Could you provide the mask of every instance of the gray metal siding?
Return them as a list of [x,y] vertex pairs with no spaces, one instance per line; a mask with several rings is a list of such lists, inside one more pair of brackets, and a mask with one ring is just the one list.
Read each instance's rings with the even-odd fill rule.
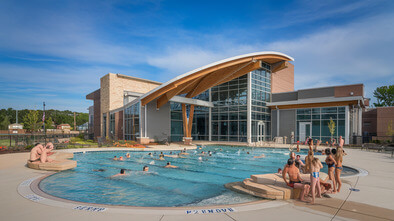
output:
[[273,138],[277,136],[277,113],[276,109],[272,109],[271,112],[271,137]]
[[333,87],[330,87],[326,88],[319,88],[313,89],[299,90],[298,93],[298,99],[318,98],[323,97],[333,97],[335,94],[335,88]]
[[280,110],[280,122],[279,135],[282,137],[287,136],[287,143],[290,143],[291,139],[291,132],[294,132],[295,135],[296,126],[295,111],[297,110],[292,109],[290,110]]
[[298,97],[296,90],[295,92],[278,93],[273,93],[272,96],[272,101],[270,102],[277,102],[286,101],[290,101],[297,100],[297,96]]
[[147,134],[150,139],[154,139],[158,141],[161,141],[169,138],[167,137],[171,135],[170,130],[170,104],[169,102],[164,105],[158,110],[157,111],[156,104],[156,100],[154,100],[146,105],[147,107]]

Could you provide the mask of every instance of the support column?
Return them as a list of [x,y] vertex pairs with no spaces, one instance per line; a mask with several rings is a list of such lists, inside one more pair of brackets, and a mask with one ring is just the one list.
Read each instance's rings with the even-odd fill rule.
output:
[[188,124],[188,137],[192,137],[192,126],[194,114],[194,105],[190,105],[189,115]]
[[344,141],[345,139],[345,144],[349,144],[350,132],[350,125],[349,110],[349,106],[345,106],[345,134]]
[[194,113],[194,105],[190,105],[189,115],[189,119],[187,116],[187,111],[186,104],[182,104],[182,114],[183,124],[184,134],[183,141],[184,139],[184,144],[188,145],[192,144],[192,135],[191,137],[192,129],[192,125]]
[[247,93],[247,143],[250,144],[252,143],[252,105],[252,79],[251,72],[249,72],[247,76],[248,76]]
[[[212,117],[212,109],[213,108],[209,107],[209,116],[208,123],[209,121],[208,129],[209,137],[209,141],[212,141],[212,121],[211,123]],[[212,102],[212,98],[211,89],[209,89],[209,102]]]
[[279,126],[280,128],[280,109],[277,108],[277,130],[276,135],[277,137],[281,136],[279,134],[280,130]]

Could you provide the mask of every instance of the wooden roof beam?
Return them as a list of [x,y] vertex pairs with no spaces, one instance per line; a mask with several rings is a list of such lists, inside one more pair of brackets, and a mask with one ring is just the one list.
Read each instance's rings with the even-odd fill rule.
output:
[[163,106],[165,104],[173,97],[177,95],[182,94],[180,92],[191,85],[192,85],[200,80],[201,79],[196,79],[190,82],[186,82],[183,84],[178,86],[177,88],[170,91],[160,96],[157,100],[157,108],[159,108]]
[[232,71],[223,76],[222,72],[220,72],[216,75],[215,76],[211,75],[203,79],[195,89],[195,90],[191,91],[186,97],[194,97],[208,89],[214,86],[224,83],[241,76],[251,71],[261,68],[261,61],[257,61],[255,62],[251,62],[246,64],[242,66],[239,65],[233,68],[236,69]]
[[180,79],[150,94],[142,99],[141,100],[141,105],[144,106],[148,103],[167,92],[186,82],[202,77],[208,74],[217,70],[221,69],[238,64],[246,62],[253,60],[253,58],[247,57],[248,58],[244,58],[233,61],[229,61],[225,63],[220,64],[194,73],[190,75]]
[[213,87],[210,85],[212,85],[226,77],[228,75],[235,72],[247,64],[248,63],[242,63],[244,64],[240,64],[229,67],[224,69],[218,70],[203,78],[195,87],[189,89],[191,90],[184,92],[189,93],[185,96],[187,97],[193,97],[205,91],[206,89],[204,88],[208,88]]
[[272,73],[274,73],[284,69],[288,67],[288,62],[286,61],[279,61],[281,62],[277,62],[271,65],[271,69]]

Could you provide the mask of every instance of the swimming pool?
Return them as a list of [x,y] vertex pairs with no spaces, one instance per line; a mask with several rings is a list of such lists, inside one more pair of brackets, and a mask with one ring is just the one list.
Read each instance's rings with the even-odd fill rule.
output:
[[[126,151],[115,151],[75,153],[73,158],[79,163],[75,169],[57,173],[42,180],[39,185],[40,189],[49,194],[58,197],[81,202],[103,204],[151,207],[168,207],[191,206],[219,205],[241,203],[255,201],[260,199],[248,195],[236,193],[226,189],[223,185],[230,182],[240,181],[254,174],[275,173],[278,168],[282,168],[289,156],[289,149],[283,149],[236,147],[208,146],[201,149],[187,151],[188,155],[184,158],[172,158],[166,157],[164,161],[158,160],[160,152],[152,151],[151,157],[147,151],[135,152],[130,152],[131,158],[125,158]],[[113,175],[119,173],[120,169],[126,169],[126,176],[110,177]],[[169,160],[172,164],[179,167],[175,169],[163,168]],[[111,159],[115,156],[123,156],[125,161],[115,161]],[[150,166],[149,172],[141,172],[144,165]],[[212,155],[200,155],[201,151],[207,152],[211,151]],[[253,158],[262,154],[266,155],[265,158]],[[301,154],[307,154],[306,150],[302,150]],[[168,155],[172,151],[166,151],[163,153]],[[327,172],[326,166],[322,171]]]

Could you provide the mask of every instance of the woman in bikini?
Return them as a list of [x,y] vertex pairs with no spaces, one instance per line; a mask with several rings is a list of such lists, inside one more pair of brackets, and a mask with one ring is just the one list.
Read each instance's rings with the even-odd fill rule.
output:
[[333,193],[336,193],[336,183],[334,173],[336,161],[335,160],[331,153],[330,149],[328,147],[325,151],[326,156],[327,156],[325,161],[328,167],[328,172],[329,180],[331,180],[333,184]]
[[310,176],[311,184],[312,200],[311,204],[314,204],[315,200],[316,192],[316,187],[317,189],[318,197],[321,198],[321,193],[320,182],[319,173],[321,168],[323,167],[319,159],[317,158],[313,158],[311,165],[311,171]]
[[[335,155],[335,162],[336,160],[335,167],[335,178],[336,182],[338,185],[337,191],[340,192],[341,187],[342,183],[340,177],[341,173],[343,169],[342,163],[343,161],[343,154],[344,152],[342,148],[341,147],[337,147],[339,148],[334,152],[337,152],[333,155]],[[335,150],[334,148],[333,150]]]

